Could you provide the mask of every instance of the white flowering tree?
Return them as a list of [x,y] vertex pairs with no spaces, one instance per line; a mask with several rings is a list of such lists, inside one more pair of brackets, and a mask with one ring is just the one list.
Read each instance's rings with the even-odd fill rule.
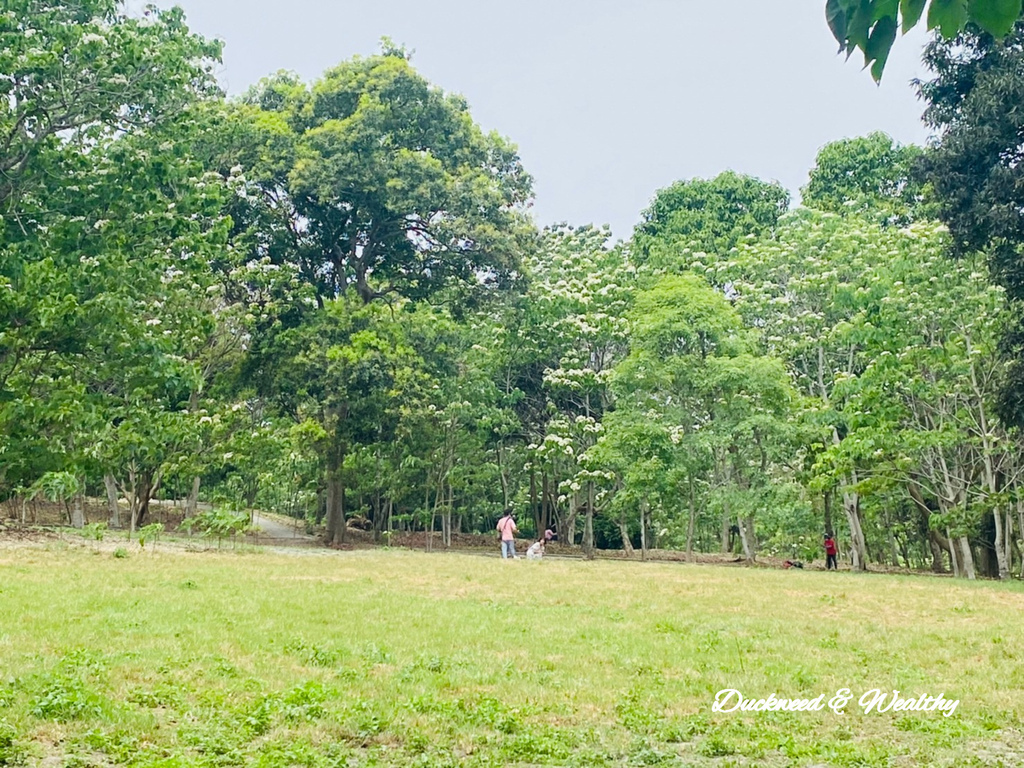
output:
[[[806,403],[802,421],[819,436],[809,442],[813,459],[808,467],[811,486],[822,493],[826,528],[831,530],[830,503],[833,494],[841,499],[853,567],[864,570],[871,555],[897,563],[904,539],[923,535],[938,569],[945,552],[955,570],[969,576],[975,571],[972,551],[994,550],[992,573],[1008,573],[1012,499],[1016,485],[1016,444],[994,415],[991,400],[1001,369],[995,338],[1001,323],[1002,297],[970,263],[951,263],[944,255],[946,236],[937,223],[924,221],[903,228],[881,225],[879,221],[802,209],[784,217],[774,237],[740,245],[726,260],[691,251],[691,268],[725,289],[748,327],[757,330],[764,350],[783,359]],[[981,535],[991,543],[977,548],[970,541]],[[981,528],[983,510],[993,522]]]
[[561,542],[574,544],[578,514],[583,511],[583,546],[589,557],[594,555],[594,516],[600,503],[598,486],[606,474],[586,454],[601,432],[601,420],[610,404],[609,375],[614,364],[625,352],[628,325],[625,316],[632,298],[635,275],[620,249],[607,247],[611,234],[606,228],[558,226],[544,231],[537,256],[525,264],[532,281],[529,300],[535,306],[534,327],[541,326],[542,393],[546,407],[528,448],[529,471],[541,473],[541,512],[538,523],[546,527],[549,513],[556,518]]
[[[983,572],[1006,579],[1012,567],[1014,512],[1021,524],[1019,503],[1021,474],[1019,437],[1002,426],[993,406],[1005,362],[998,353],[998,339],[1004,319],[1004,291],[989,282],[986,274],[969,261],[951,263],[943,254],[944,233],[931,224],[906,230],[904,246],[877,269],[879,279],[892,287],[872,311],[853,320],[849,333],[861,336],[866,360],[862,370],[837,382],[837,391],[846,402],[847,436],[828,450],[819,465],[835,475],[859,467],[862,474],[877,485],[880,478],[895,483],[912,502],[930,529],[930,544],[947,552],[954,573],[972,579],[976,573],[975,552],[983,559]],[[892,527],[887,525],[890,547]]]
[[0,489],[27,485],[47,471],[68,471],[78,476],[109,471],[109,437],[133,421],[149,431],[172,421],[196,374],[189,358],[206,333],[209,317],[188,298],[204,291],[206,262],[225,239],[222,180],[188,160],[196,104],[215,90],[209,72],[220,47],[189,33],[180,11],[149,11],[144,18],[129,18],[116,0],[94,0],[73,4],[19,0],[0,11],[0,62],[5,98],[0,120],[0,198],[5,208],[0,241]]

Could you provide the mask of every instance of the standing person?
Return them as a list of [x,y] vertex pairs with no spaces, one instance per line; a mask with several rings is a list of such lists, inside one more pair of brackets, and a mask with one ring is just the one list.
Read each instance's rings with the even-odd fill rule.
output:
[[504,515],[498,522],[496,528],[500,532],[501,546],[501,554],[503,559],[511,558],[516,559],[514,534],[518,531],[511,508],[507,508]]
[[835,540],[830,533],[825,533],[824,546],[827,559],[827,570],[837,570],[837,545]]

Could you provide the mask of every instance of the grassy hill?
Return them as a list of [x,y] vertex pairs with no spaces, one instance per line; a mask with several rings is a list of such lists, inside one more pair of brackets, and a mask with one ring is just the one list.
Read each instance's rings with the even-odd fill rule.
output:
[[[1019,765],[1024,759],[1024,670],[1019,639],[1024,593],[1018,586],[927,578],[598,561],[504,562],[496,558],[392,551],[328,552],[188,552],[165,547],[116,559],[108,547],[13,545],[0,550],[0,765],[275,766],[615,765],[940,766]],[[711,713],[715,693],[731,687],[752,698],[833,696],[840,688],[935,695],[961,701],[952,717],[933,712],[862,713],[854,699],[845,712]]]

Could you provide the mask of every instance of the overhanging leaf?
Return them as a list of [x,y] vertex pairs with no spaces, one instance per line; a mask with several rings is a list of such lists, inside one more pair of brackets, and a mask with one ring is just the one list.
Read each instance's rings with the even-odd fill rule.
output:
[[847,28],[846,19],[846,15],[841,4],[840,0],[827,0],[826,7],[826,20],[833,35],[840,44],[840,53],[845,49]]
[[888,17],[896,18],[899,4],[899,0],[875,0],[872,12],[872,21],[876,22]]
[[900,11],[902,18],[902,29],[904,35],[919,22],[924,10],[926,4],[926,0],[900,0]]
[[967,21],[968,17],[966,0],[932,0],[929,6],[927,23],[929,31],[937,27],[945,38],[952,38],[963,28]]
[[847,54],[852,54],[853,50],[858,48],[866,52],[871,26],[872,5],[868,0],[862,0],[847,18]]
[[872,75],[877,83],[880,79],[888,56],[897,34],[897,25],[895,17],[886,17],[879,21],[872,30],[865,53],[866,64],[873,62]]
[[1021,14],[1022,6],[1021,0],[969,0],[968,7],[969,18],[991,34],[1000,36],[1009,32]]

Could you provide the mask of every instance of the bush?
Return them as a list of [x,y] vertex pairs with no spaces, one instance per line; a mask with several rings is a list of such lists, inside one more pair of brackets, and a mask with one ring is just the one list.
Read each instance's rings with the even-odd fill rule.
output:
[[160,534],[164,531],[164,527],[162,523],[157,522],[143,527],[138,530],[138,540],[140,547],[144,548],[147,540],[153,541],[155,545],[159,538]]
[[99,522],[84,526],[81,530],[81,535],[85,538],[96,541],[102,541],[104,538],[107,531],[107,523],[103,522]]
[[251,530],[250,520],[248,515],[224,509],[215,508],[208,511],[201,512],[185,520],[181,526],[190,533],[197,531],[204,536],[217,538],[218,543],[226,537],[234,538]]

